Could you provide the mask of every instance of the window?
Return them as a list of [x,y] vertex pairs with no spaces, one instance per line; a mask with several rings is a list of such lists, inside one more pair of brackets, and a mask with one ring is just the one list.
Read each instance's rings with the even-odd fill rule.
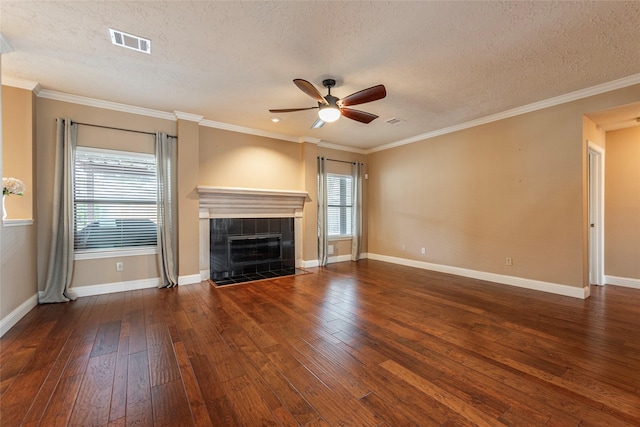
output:
[[100,251],[129,248],[156,247],[157,243],[157,185],[155,156],[151,154],[135,153],[83,147],[78,147],[76,151],[74,185],[74,247],[77,252]]
[[345,175],[327,174],[327,215],[328,237],[348,236],[352,236],[352,217],[353,201],[352,203],[353,180],[351,176]]

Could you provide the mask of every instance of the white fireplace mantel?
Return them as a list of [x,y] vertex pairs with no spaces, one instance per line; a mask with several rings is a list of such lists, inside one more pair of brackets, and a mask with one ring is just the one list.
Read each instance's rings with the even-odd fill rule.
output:
[[209,259],[210,246],[209,225],[209,220],[213,218],[277,218],[290,217],[294,218],[295,247],[296,267],[300,267],[302,263],[302,215],[304,203],[311,200],[307,191],[243,188],[208,186],[198,186],[199,201],[200,235],[199,243],[201,280],[205,280],[210,278]]
[[200,218],[240,218],[263,217],[295,217],[301,214],[305,202],[310,200],[308,193],[304,191],[243,188],[206,186],[198,186],[200,213]]

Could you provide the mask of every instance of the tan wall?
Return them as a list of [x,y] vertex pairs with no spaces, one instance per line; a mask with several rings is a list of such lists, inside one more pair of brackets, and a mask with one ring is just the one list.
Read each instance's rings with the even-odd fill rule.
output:
[[[178,217],[178,268],[179,282],[181,277],[196,275],[200,275],[199,256],[199,196],[197,190],[199,183],[199,125],[195,121],[179,120],[178,125],[177,167]],[[188,282],[194,282],[190,278]]]
[[303,157],[304,179],[304,189],[309,195],[309,200],[305,202],[303,210],[303,261],[314,261],[318,259],[317,226],[318,213],[317,204],[317,158],[318,148],[316,144],[308,143],[302,143]]
[[25,185],[25,191],[23,196],[10,195],[6,197],[5,203],[8,214],[8,219],[33,219],[34,185],[33,152],[33,122],[34,96],[31,91],[7,86],[2,87],[3,117],[2,137],[3,143],[2,147],[3,153],[3,177],[12,177],[20,179]]
[[[176,135],[176,122],[172,121],[46,99],[38,97],[37,102],[37,205],[38,289],[43,290],[49,253],[51,233],[54,162],[56,126],[55,119],[60,117],[79,122],[150,132],[162,131]],[[72,282],[73,287],[146,279],[159,277],[154,255],[146,255],[120,258],[108,258],[96,260],[79,260],[75,262],[74,275]],[[78,135],[78,145],[99,146],[103,148],[122,149],[132,151],[153,152],[153,137],[134,133],[79,126]],[[124,262],[124,270],[118,273],[114,267],[117,261]]]
[[[640,100],[640,85],[631,87],[511,118],[369,155],[369,252],[451,266],[580,287],[588,286],[586,226],[586,145],[583,134],[583,114]],[[505,266],[505,257],[513,257],[513,266]],[[427,250],[425,256],[420,253],[422,246]]]
[[[7,200],[8,219],[32,219],[36,192],[34,186],[35,169],[33,165],[34,135],[34,94],[30,91],[6,86],[2,86],[1,96],[2,100],[2,175],[16,177],[24,182],[26,189],[24,196],[9,196]],[[36,270],[36,225],[5,226],[3,223],[0,229],[0,320],[4,318],[36,294],[37,275]]]
[[288,190],[300,190],[304,189],[302,161],[302,144],[200,126],[200,146],[199,153],[200,185],[253,188]]
[[585,116],[583,119],[583,135],[586,140],[591,142],[604,149],[606,148],[606,132],[596,125],[592,120]]
[[2,319],[34,295],[37,291],[36,287],[37,275],[35,267],[36,263],[36,233],[35,226],[25,226],[2,227],[2,253],[0,286],[0,319]]
[[605,170],[605,275],[636,279],[640,279],[640,126],[607,132],[606,137]]

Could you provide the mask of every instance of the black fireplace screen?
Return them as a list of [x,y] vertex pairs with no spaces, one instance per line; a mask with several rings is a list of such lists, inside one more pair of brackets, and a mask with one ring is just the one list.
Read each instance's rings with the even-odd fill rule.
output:
[[231,267],[244,265],[261,262],[277,261],[282,259],[282,235],[255,235],[253,236],[238,236],[228,237],[228,248],[229,264]]

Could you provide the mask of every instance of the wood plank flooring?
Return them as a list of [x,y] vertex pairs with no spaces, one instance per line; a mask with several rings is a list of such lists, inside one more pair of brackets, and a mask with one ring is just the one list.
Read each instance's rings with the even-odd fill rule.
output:
[[0,425],[5,426],[146,426],[518,426],[640,426],[640,290],[609,286],[592,288],[592,297],[584,301],[368,260],[313,269],[310,274],[221,288],[206,283],[163,290],[153,289],[82,298],[72,303],[38,306],[0,339]]

